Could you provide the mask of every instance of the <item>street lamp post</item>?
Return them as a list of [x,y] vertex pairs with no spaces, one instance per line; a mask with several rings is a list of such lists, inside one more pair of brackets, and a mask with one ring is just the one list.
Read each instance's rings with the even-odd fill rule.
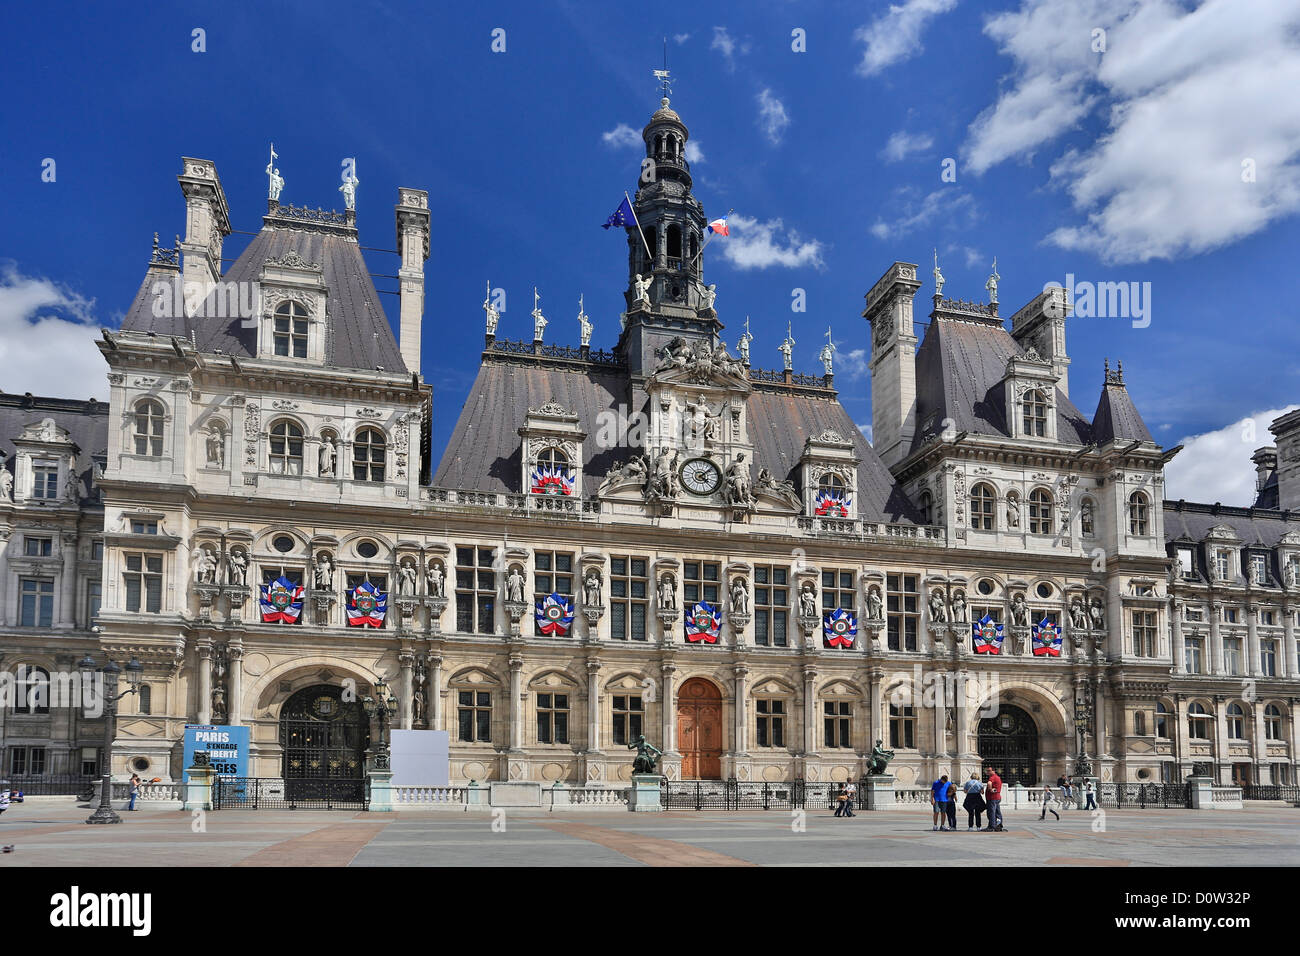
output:
[[391,721],[397,710],[398,700],[391,692],[386,681],[381,677],[375,680],[374,685],[375,697],[366,696],[361,699],[367,716],[379,718],[379,742],[372,750],[377,753],[387,753],[389,749],[388,737]]
[[[102,695],[104,710],[104,741],[102,761],[101,797],[99,806],[85,822],[89,824],[118,824],[122,820],[111,808],[112,788],[111,778],[112,766],[112,749],[115,732],[117,702],[127,694],[136,693],[140,687],[143,668],[139,661],[133,657],[125,666],[128,687],[118,694],[118,679],[123,669],[110,659],[104,666],[98,669],[103,675],[104,685]],[[83,684],[92,680],[96,671],[96,664],[89,654],[78,664]]]
[[1076,699],[1074,719],[1078,738],[1078,750],[1076,760],[1076,776],[1088,776],[1092,769],[1086,753],[1085,737],[1091,721],[1091,708],[1086,698],[1080,697]]

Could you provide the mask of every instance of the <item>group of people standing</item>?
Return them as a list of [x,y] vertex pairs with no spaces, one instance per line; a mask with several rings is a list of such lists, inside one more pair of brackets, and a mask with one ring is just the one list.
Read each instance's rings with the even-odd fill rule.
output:
[[[965,793],[962,805],[968,815],[968,830],[1004,831],[1001,805],[1003,781],[993,768],[982,779],[975,773],[960,787],[945,774],[932,783],[933,831],[957,831],[957,815],[956,802],[958,790]],[[986,815],[987,826],[983,826],[981,818]]]

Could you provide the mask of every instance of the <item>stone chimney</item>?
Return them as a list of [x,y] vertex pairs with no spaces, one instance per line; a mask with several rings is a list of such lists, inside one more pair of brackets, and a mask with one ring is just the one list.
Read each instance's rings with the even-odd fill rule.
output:
[[[183,171],[178,180],[186,200],[186,235],[180,246],[183,258],[182,277],[187,289],[203,289],[203,294],[196,297],[199,301],[206,297],[207,290],[220,279],[223,238],[231,233],[226,198],[213,162],[183,156]],[[186,301],[193,301],[192,295],[186,294]]]
[[1266,446],[1256,450],[1252,456],[1252,461],[1256,467],[1257,478],[1256,483],[1256,493],[1260,493],[1277,467],[1278,455],[1276,447]]
[[1300,409],[1282,416],[1272,422],[1269,429],[1276,438],[1276,468],[1278,492],[1278,507],[1283,510],[1300,511]]
[[1049,287],[1013,315],[1011,321],[1011,335],[1023,349],[1033,348],[1040,357],[1051,363],[1060,391],[1068,397],[1068,369],[1071,362],[1066,352],[1065,322],[1071,307],[1066,290],[1060,287]]
[[398,248],[402,258],[399,271],[400,299],[399,348],[404,362],[409,372],[419,373],[421,364],[421,344],[424,301],[424,264],[430,252],[430,219],[427,190],[399,187],[399,202],[396,208],[396,228]]
[[915,359],[917,340],[913,327],[913,298],[920,285],[915,264],[895,262],[866,295],[863,316],[871,325],[871,358],[870,362],[873,422],[872,444],[886,465],[892,467],[904,458],[910,449],[915,431],[916,394]]

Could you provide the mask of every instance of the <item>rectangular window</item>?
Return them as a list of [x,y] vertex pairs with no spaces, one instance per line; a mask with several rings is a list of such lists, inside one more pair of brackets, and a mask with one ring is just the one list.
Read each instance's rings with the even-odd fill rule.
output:
[[457,631],[467,634],[493,634],[495,630],[496,577],[493,565],[493,549],[470,546],[458,546],[456,550],[456,597]]
[[24,537],[24,556],[37,557],[50,556],[52,552],[52,539],[47,537]]
[[823,706],[825,746],[829,748],[851,748],[850,740],[852,705],[850,701],[824,701]]
[[637,695],[615,695],[613,699],[613,709],[612,740],[615,745],[626,745],[635,741],[642,732],[644,712],[642,696]]
[[916,721],[914,708],[910,706],[896,706],[891,704],[889,720],[891,747],[898,749],[915,749],[915,727]]
[[784,748],[784,723],[785,709],[783,700],[764,698],[760,698],[755,701],[757,722],[756,733],[756,746],[766,748]]
[[1236,676],[1242,674],[1241,638],[1223,638],[1224,674]]
[[610,605],[611,637],[616,640],[646,641],[646,622],[648,607],[648,563],[646,558],[620,556],[611,558],[610,569]]
[[1204,610],[1197,608],[1192,608],[1188,607],[1185,611],[1185,620],[1192,622],[1200,622],[1204,620]]
[[134,534],[158,534],[158,522],[155,520],[147,520],[133,519],[131,522],[131,532]]
[[1238,612],[1236,608],[1226,607],[1222,609],[1222,621],[1229,623],[1238,623]]
[[43,775],[46,771],[46,747],[34,746],[36,747],[13,747],[10,752],[10,772],[15,775]]
[[1272,640],[1264,640],[1260,642],[1261,666],[1261,672],[1264,677],[1276,677],[1276,643]]
[[102,583],[98,580],[92,579],[87,581],[86,627],[93,626],[95,618],[99,615],[102,602]]
[[459,740],[465,742],[491,743],[491,693],[486,691],[463,690],[458,692],[458,710]]
[[91,561],[102,561],[104,552],[104,542],[100,541],[93,541],[91,547]]
[[1267,626],[1272,626],[1275,622],[1275,616],[1273,611],[1269,610],[1261,611],[1261,616],[1260,623]]
[[567,694],[537,694],[537,743],[550,744],[565,744],[569,743],[568,732],[569,711]]
[[1135,656],[1141,657],[1154,658],[1156,654],[1157,624],[1157,611],[1137,610],[1132,613],[1133,631],[1133,644]]
[[302,319],[286,317],[275,317],[274,322],[274,349],[277,356],[305,358],[307,354],[308,323],[306,319]]
[[[539,551],[535,553],[534,566],[535,604],[541,604],[551,593],[558,593],[567,599],[572,607],[574,599],[573,553],[563,552]],[[534,633],[542,635],[540,628],[534,614]]]
[[720,563],[688,561],[683,564],[683,595],[686,606],[690,607],[702,600],[716,607],[719,599]]
[[[383,574],[366,574],[345,574],[345,599],[349,599],[354,589],[369,581],[378,591],[384,594],[388,594],[389,587],[388,582],[388,576]],[[386,612],[383,622],[380,626],[381,629],[388,627],[389,617]],[[357,625],[356,630],[364,630],[370,625]]]
[[1194,674],[1202,673],[1202,667],[1203,651],[1201,638],[1186,638],[1185,643],[1185,663],[1187,672]]
[[20,578],[20,627],[48,627],[52,625],[52,617],[54,593],[54,581],[49,579]]
[[1215,551],[1213,559],[1218,579],[1223,580],[1227,580],[1229,574],[1230,560],[1230,552],[1226,550],[1221,549]]
[[887,575],[887,632],[888,648],[892,650],[917,651],[917,638],[919,623],[919,596],[918,575],[893,573]]
[[95,776],[99,775],[99,753],[98,748],[89,747],[82,748],[81,763],[81,774],[84,776]]
[[788,643],[787,631],[789,598],[788,581],[788,569],[784,567],[759,565],[754,568],[754,611],[755,643],[760,646],[786,647]]
[[1155,736],[1160,739],[1169,739],[1168,718],[1168,714],[1158,705],[1155,715],[1154,724]]
[[156,613],[161,611],[163,556],[141,553],[128,553],[124,555],[125,561],[124,579],[126,598],[125,604],[128,611]]
[[824,614],[838,608],[854,610],[856,602],[856,588],[854,582],[854,573],[848,570],[836,569],[822,570],[822,608]]
[[36,460],[33,464],[33,489],[32,494],[33,498],[50,500],[58,498],[58,468],[57,463]]

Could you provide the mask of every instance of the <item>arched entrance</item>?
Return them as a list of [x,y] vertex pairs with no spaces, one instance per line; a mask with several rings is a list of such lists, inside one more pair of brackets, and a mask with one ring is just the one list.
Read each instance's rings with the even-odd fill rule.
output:
[[996,767],[1005,784],[1019,783],[1028,787],[1038,782],[1038,729],[1032,717],[1021,708],[1008,704],[1001,704],[997,716],[981,719],[978,726],[978,749],[984,772]]
[[283,750],[281,774],[285,779],[290,798],[310,799],[324,796],[328,792],[337,798],[341,795],[337,785],[326,787],[325,780],[357,780],[358,798],[363,788],[365,750],[369,745],[369,721],[359,701],[344,701],[341,688],[333,685],[315,685],[297,691],[283,704],[280,721],[280,742]]
[[702,678],[693,678],[683,683],[678,693],[677,712],[677,736],[678,750],[682,754],[681,775],[682,779],[720,779],[722,748],[722,704],[720,692],[712,683]]

